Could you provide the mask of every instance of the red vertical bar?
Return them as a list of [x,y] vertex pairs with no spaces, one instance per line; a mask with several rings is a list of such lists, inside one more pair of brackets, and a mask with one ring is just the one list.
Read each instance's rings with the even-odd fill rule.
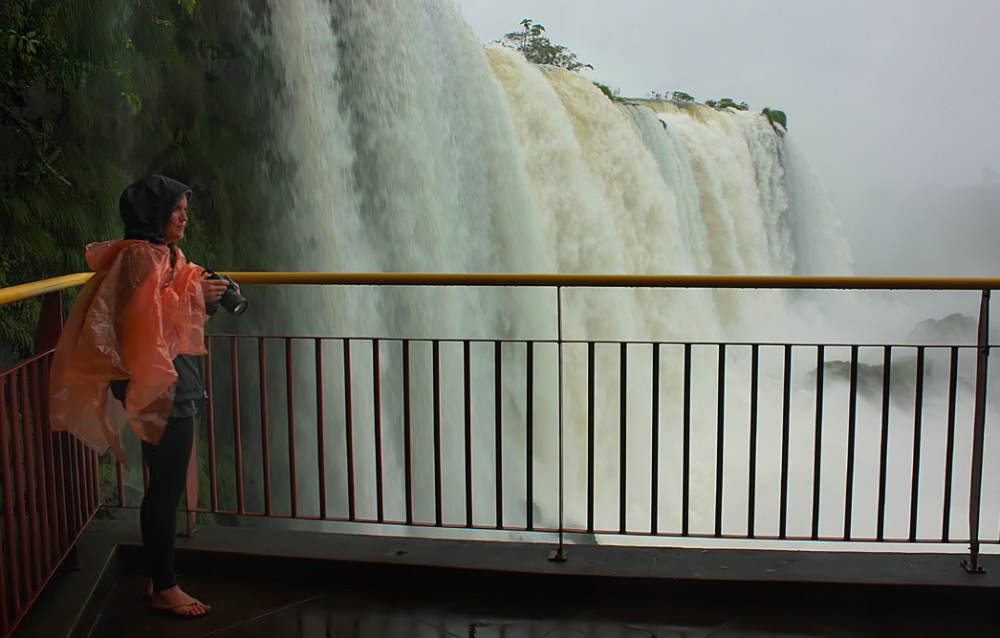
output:
[[271,490],[270,465],[267,387],[266,360],[266,345],[264,337],[258,337],[258,355],[259,385],[261,420],[262,453],[265,509],[265,516],[270,516],[272,507]]
[[660,344],[654,342],[652,354],[652,381],[651,385],[652,393],[651,430],[651,482],[650,505],[650,518],[651,524],[650,535],[658,535],[659,478],[660,436],[660,376],[661,372],[660,357]]
[[9,625],[8,621],[9,617],[9,612],[7,602],[7,584],[5,574],[5,569],[0,569],[0,635],[7,636],[9,631]]
[[93,449],[86,447],[85,450],[89,460],[89,471],[91,490],[90,510],[88,513],[88,521],[93,515],[99,506],[100,496],[99,471],[99,466],[97,456]]
[[440,342],[436,340],[432,342],[433,413],[434,460],[435,476],[435,524],[439,527],[443,527],[443,494],[442,457],[441,422],[441,413],[440,392],[441,388],[440,377]]
[[495,481],[496,495],[496,528],[502,531],[504,518],[503,507],[503,460],[502,407],[503,398],[502,375],[502,342],[496,340],[494,354],[494,407],[495,429],[495,469],[496,477]]
[[36,352],[45,352],[55,349],[62,331],[63,323],[63,315],[61,299],[61,292],[57,291],[44,296],[35,335]]
[[473,499],[473,474],[472,407],[471,402],[472,398],[471,387],[471,345],[470,341],[464,341],[464,393],[465,425],[465,474],[466,514],[466,527],[472,528],[474,524]]
[[0,569],[0,635],[4,636],[8,636],[9,628],[8,620],[10,616],[7,603],[8,594],[7,591],[7,583],[5,575],[5,569]]
[[843,541],[852,541],[852,526],[855,464],[855,444],[856,440],[858,392],[859,346],[853,345],[851,351],[851,366],[849,400],[847,458],[845,512]]
[[46,571],[52,567],[53,558],[52,545],[52,536],[49,517],[48,498],[49,491],[46,479],[44,452],[41,404],[41,393],[43,385],[39,379],[41,367],[41,361],[36,361],[31,364],[32,376],[32,419],[35,459],[35,472],[37,484],[36,497],[40,505],[39,509],[42,553],[40,558]]
[[69,435],[65,433],[53,433],[51,443],[54,465],[57,505],[57,524],[59,536],[59,542],[57,554],[62,555],[70,545],[70,537],[69,526],[71,501],[68,486],[68,471],[65,440]]
[[403,378],[404,458],[404,471],[406,506],[406,524],[413,525],[413,500],[412,477],[412,441],[410,364],[410,341],[403,341]]
[[75,513],[76,509],[75,478],[72,460],[71,437],[68,433],[60,433],[59,442],[60,465],[62,473],[61,488],[64,492],[64,507],[66,542],[66,549],[71,545],[75,536]]
[[81,529],[86,526],[94,510],[95,490],[96,485],[94,479],[95,474],[92,459],[91,449],[78,443],[82,469],[82,475],[81,480],[83,484],[84,494],[84,507],[82,511]]
[[63,551],[67,550],[72,544],[74,536],[73,525],[74,498],[72,491],[72,471],[69,441],[71,435],[62,431],[57,439],[58,443],[59,466],[61,475],[59,487],[62,493],[62,511]]
[[81,530],[85,527],[90,517],[92,511],[93,495],[93,469],[90,462],[90,449],[85,446],[79,441],[77,441],[78,452],[80,467],[80,479],[82,497],[81,518]]
[[10,576],[11,604],[11,610],[6,610],[6,595],[4,599],[5,612],[3,616],[4,625],[7,626],[7,619],[17,615],[20,607],[20,590],[18,576],[18,559],[16,549],[16,539],[14,509],[14,494],[12,490],[12,469],[10,446],[8,442],[10,439],[11,421],[8,417],[6,395],[6,387],[11,384],[11,375],[0,377],[0,460],[1,466],[3,504],[6,541],[4,544],[6,548],[5,567]]
[[378,522],[384,522],[383,470],[381,394],[381,382],[380,341],[375,339],[372,346],[373,350],[373,384],[374,418],[376,481],[377,517]]
[[70,448],[71,468],[69,485],[74,499],[74,508],[72,513],[73,531],[72,535],[75,539],[82,527],[84,503],[84,492],[80,485],[83,478],[83,473],[78,442],[75,437],[69,437],[67,441]]
[[[11,455],[13,464],[17,519],[18,538],[21,554],[21,567],[20,574],[26,601],[32,589],[29,565],[30,565],[29,533],[26,514],[25,487],[23,460],[24,449],[22,439],[21,423],[19,418],[20,406],[18,399],[18,382],[21,375],[20,369],[11,375],[10,386],[11,440],[12,451]],[[12,536],[7,542],[14,542]]]
[[292,339],[287,337],[285,341],[286,369],[286,397],[288,430],[289,476],[291,496],[291,517],[296,519],[298,512],[297,475],[296,464],[294,409],[294,384]]
[[197,523],[195,513],[201,511],[199,507],[199,468],[200,464],[198,446],[199,448],[199,436],[196,419],[193,431],[192,443],[188,461],[185,483],[185,500],[186,524],[185,533],[189,536]]
[[85,526],[89,509],[90,498],[89,469],[86,451],[78,439],[73,439],[75,447],[78,471],[76,477],[80,499],[79,503],[78,530],[82,530]]
[[81,528],[85,527],[91,513],[93,504],[93,468],[91,464],[91,460],[90,449],[80,444],[79,449],[81,468],[81,479],[83,494],[83,506],[81,510]]
[[587,515],[587,533],[594,533],[595,503],[595,475],[596,471],[595,450],[596,437],[595,431],[595,344],[591,341],[588,345],[588,397],[587,401],[588,411],[588,451],[587,474],[588,478]]
[[71,547],[79,529],[80,492],[79,487],[79,471],[76,463],[74,439],[73,435],[67,435],[63,440],[66,458],[66,479],[65,483],[69,498],[67,505],[68,509],[67,528]]
[[960,352],[959,347],[953,346],[951,350],[951,357],[949,381],[949,391],[947,429],[945,456],[944,492],[942,526],[942,542],[950,542],[950,522],[951,514],[955,440],[956,410],[958,379],[958,367]]
[[[42,402],[43,414],[43,443],[48,475],[50,516],[52,521],[55,551],[55,558],[60,557],[69,543],[66,530],[66,490],[64,476],[64,471],[61,459],[61,450],[60,435],[54,434],[51,430],[48,409],[49,402],[46,400]],[[43,387],[47,398],[49,386],[50,356],[43,360]]]
[[100,506],[100,483],[99,460],[95,451],[87,446],[86,451],[89,456],[91,484],[92,488],[91,510],[88,514],[88,519],[91,519]]
[[216,461],[215,434],[214,407],[212,389],[212,357],[211,338],[206,338],[207,353],[205,359],[205,383],[207,398],[206,403],[209,455],[210,508],[211,512],[219,511],[218,502],[218,487]]
[[238,337],[230,337],[232,399],[234,438],[234,454],[236,479],[237,513],[244,514],[243,476],[240,413],[239,384]]
[[116,460],[116,477],[117,479],[118,507],[125,507],[126,505],[124,481],[124,475],[122,463]]
[[526,452],[525,456],[526,462],[526,492],[525,496],[526,512],[526,529],[530,531],[534,529],[534,404],[534,344],[529,341],[526,345],[526,404],[525,426]]
[[92,500],[92,485],[90,467],[88,461],[89,449],[84,446],[80,440],[75,439],[78,468],[78,474],[80,486],[80,503],[78,531],[81,531],[86,525],[89,520],[91,512],[90,507]]
[[350,341],[346,338],[343,343],[345,398],[345,430],[349,513],[349,520],[356,521],[356,514],[354,460],[353,425],[352,384],[351,369],[352,371]]
[[91,513],[92,493],[91,468],[89,462],[89,448],[86,448],[79,440],[75,440],[79,467],[79,479],[81,499],[79,531],[85,528]]
[[316,391],[316,410],[319,482],[320,514],[321,519],[327,519],[327,507],[325,445],[324,399],[322,339],[315,339]]
[[627,534],[627,496],[628,490],[627,486],[628,464],[627,446],[628,436],[627,410],[628,358],[628,344],[623,342],[620,346],[620,395],[619,408],[620,412],[619,451],[620,458],[619,463],[619,534]]

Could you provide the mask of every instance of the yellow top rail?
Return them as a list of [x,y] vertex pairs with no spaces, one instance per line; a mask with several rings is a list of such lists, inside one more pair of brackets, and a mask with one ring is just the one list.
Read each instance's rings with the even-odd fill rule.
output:
[[79,273],[15,286],[0,288],[0,306],[78,286],[85,284],[91,277],[93,273]]
[[[1000,277],[882,277],[860,276],[784,276],[762,275],[626,275],[570,274],[375,273],[228,272],[240,284],[299,285],[518,287],[640,288],[715,288],[740,289],[878,290],[1000,290]],[[0,305],[11,303],[84,284],[93,273],[81,273],[0,289]]]

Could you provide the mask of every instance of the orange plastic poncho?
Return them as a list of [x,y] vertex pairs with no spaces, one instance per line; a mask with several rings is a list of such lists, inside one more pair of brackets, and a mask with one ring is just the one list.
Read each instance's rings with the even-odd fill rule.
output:
[[[157,445],[173,406],[177,377],[172,361],[178,354],[206,355],[204,340],[205,306],[200,277],[204,269],[188,262],[178,248],[176,263],[171,268],[169,247],[140,240],[116,240],[89,244],[86,249],[86,260],[96,274],[81,291],[64,327],[55,352],[51,370],[50,418],[53,431],[68,431],[102,454],[110,447],[122,462],[126,458],[120,444],[120,434],[126,418],[139,439]],[[110,381],[129,379],[123,406],[110,395]]]

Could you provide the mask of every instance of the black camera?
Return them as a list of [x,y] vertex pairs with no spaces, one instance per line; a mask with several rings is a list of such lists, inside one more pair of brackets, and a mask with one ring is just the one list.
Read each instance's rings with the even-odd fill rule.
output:
[[240,315],[246,310],[248,303],[245,297],[240,293],[236,284],[233,279],[227,276],[218,274],[210,270],[206,270],[208,279],[221,279],[228,282],[227,288],[220,300],[220,304],[225,310],[234,315]]

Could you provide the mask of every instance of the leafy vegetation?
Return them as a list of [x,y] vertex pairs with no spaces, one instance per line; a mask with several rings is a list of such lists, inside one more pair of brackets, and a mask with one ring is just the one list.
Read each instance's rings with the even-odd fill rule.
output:
[[[693,96],[685,92],[677,91],[662,92],[652,91],[647,94],[647,99],[659,101],[670,101],[680,105],[698,104]],[[787,131],[787,115],[782,111],[765,107],[761,112],[777,133],[782,134]],[[729,109],[741,111],[749,111],[750,107],[746,102],[737,102],[730,98],[723,98],[719,100],[705,100],[704,105],[718,110]]]
[[767,107],[762,110],[762,115],[766,117],[771,125],[776,131],[778,130],[775,125],[780,125],[782,129],[782,132],[787,131],[788,126],[787,123],[787,116],[783,111],[777,110],[773,110]]
[[652,91],[647,94],[647,99],[659,101],[670,101],[679,104],[692,104],[697,103],[696,99],[691,95],[682,91],[672,91],[662,92]]
[[609,99],[616,102],[622,102],[627,101],[626,99],[621,97],[619,89],[612,89],[608,86],[602,83],[593,80],[593,84]]
[[[191,258],[219,269],[253,267],[265,258],[262,233],[241,233],[239,229],[260,223],[279,194],[267,178],[283,169],[269,154],[268,100],[259,98],[278,82],[259,45],[251,41],[246,29],[235,29],[248,11],[239,0],[198,3],[193,0],[3,0],[0,9],[0,125],[0,285],[10,285],[85,270],[83,248],[89,242],[121,236],[116,204],[122,188],[142,174],[162,172],[192,185],[195,191],[185,249]],[[0,339],[24,355],[30,350],[38,302],[0,306]]]
[[501,43],[517,50],[531,63],[555,66],[567,69],[571,71],[578,71],[583,68],[594,69],[591,65],[578,61],[577,55],[564,46],[552,43],[548,37],[544,35],[545,27],[525,18],[521,23],[521,30],[508,33],[503,36]]
[[725,109],[729,108],[742,111],[746,111],[749,110],[749,105],[745,102],[736,103],[732,98],[723,98],[717,101],[713,100],[707,100],[704,105],[719,109]]

